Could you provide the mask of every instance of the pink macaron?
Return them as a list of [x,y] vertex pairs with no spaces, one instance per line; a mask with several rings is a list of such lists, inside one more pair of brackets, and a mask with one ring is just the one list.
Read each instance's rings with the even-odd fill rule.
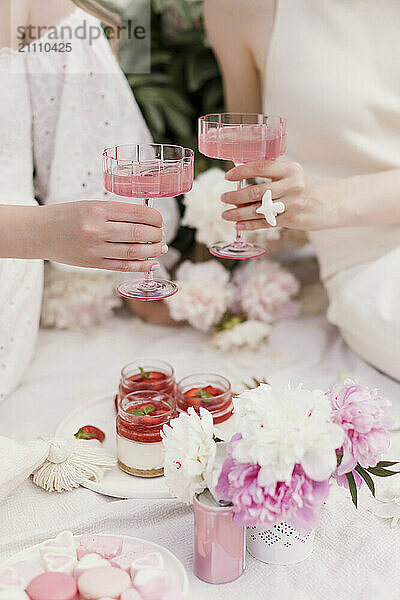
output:
[[78,587],[82,599],[87,600],[99,600],[104,597],[119,598],[123,592],[131,587],[131,579],[125,571],[115,567],[99,567],[85,572],[78,578]]
[[27,594],[31,600],[77,600],[77,586],[75,580],[72,576],[58,572],[46,572],[34,578],[30,583],[26,589]]

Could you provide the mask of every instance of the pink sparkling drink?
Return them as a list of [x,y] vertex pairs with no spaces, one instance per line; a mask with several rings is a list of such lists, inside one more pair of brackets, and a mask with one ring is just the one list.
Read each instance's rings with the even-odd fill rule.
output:
[[[218,113],[203,116],[199,120],[199,133],[198,138],[199,152],[211,158],[232,161],[236,166],[259,160],[274,160],[286,152],[287,121],[280,117],[261,114],[243,113]],[[259,257],[265,253],[265,249],[247,242],[243,239],[242,232],[237,229],[236,238],[234,243],[218,242],[210,247],[210,252],[217,257],[239,260]],[[240,181],[237,189],[243,189],[245,181]]]
[[[153,198],[167,198],[188,192],[193,185],[194,163],[194,154],[193,150],[179,146],[163,144],[136,144],[118,146],[107,148],[103,153],[103,163],[104,185],[106,190],[121,197],[143,199],[146,206],[152,206]],[[145,300],[160,300],[171,296],[179,290],[175,284],[167,280],[155,279],[152,272],[148,272],[143,280],[133,280],[122,283],[118,288],[119,293],[123,298]]]

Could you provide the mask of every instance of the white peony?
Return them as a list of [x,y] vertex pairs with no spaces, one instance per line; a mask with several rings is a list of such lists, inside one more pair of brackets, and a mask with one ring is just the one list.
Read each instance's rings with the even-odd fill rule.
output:
[[253,350],[257,350],[262,341],[266,339],[270,332],[270,326],[260,321],[249,320],[238,324],[232,328],[218,332],[211,338],[211,344],[215,347],[223,352],[246,348]]
[[[198,176],[194,182],[192,190],[185,195],[184,202],[186,209],[182,224],[196,229],[196,241],[209,246],[220,241],[233,241],[235,236],[235,224],[224,220],[221,215],[226,209],[234,207],[222,203],[220,199],[223,193],[237,189],[237,183],[226,181],[224,170],[217,168],[211,168]],[[249,242],[263,246],[267,245],[269,240],[276,240],[280,238],[280,228],[269,228],[244,233],[244,236]]]
[[75,328],[88,328],[103,322],[112,316],[114,310],[122,306],[122,301],[115,292],[115,287],[118,280],[118,274],[108,272],[79,270],[60,269],[48,263],[45,272],[45,285],[43,295],[41,322],[42,326],[60,329]]
[[182,224],[196,229],[196,242],[204,244],[208,246],[219,241],[229,241],[234,239],[235,233],[235,226],[222,218],[222,212],[228,207],[222,204],[220,198],[223,193],[237,189],[235,184],[226,180],[224,171],[217,168],[211,168],[198,176],[194,182],[192,190],[185,195],[184,202],[186,209]]
[[211,260],[203,263],[192,263],[186,260],[178,269],[176,277],[179,287],[179,293],[168,299],[167,303],[171,317],[177,321],[187,321],[193,328],[203,331],[208,331],[219,322],[232,300],[232,290],[229,284],[229,272],[217,261]]
[[243,392],[234,400],[237,428],[243,438],[234,445],[233,455],[238,461],[256,463],[261,466],[259,477],[259,485],[266,485],[275,481],[289,481],[295,464],[300,463],[308,476],[315,481],[322,481],[328,479],[336,468],[337,461],[335,450],[342,445],[344,436],[342,428],[331,422],[331,406],[329,400],[321,390],[308,391],[301,386],[294,388],[273,388],[265,383],[254,389]]
[[165,425],[162,434],[165,452],[164,473],[167,485],[171,493],[182,501],[190,503],[196,493],[200,493],[206,489],[208,475],[212,472],[216,454],[216,443],[214,439],[214,431],[213,418],[210,412],[200,407],[200,417],[196,412],[193,407],[189,407],[188,412],[181,412],[178,418],[171,420],[170,425]]

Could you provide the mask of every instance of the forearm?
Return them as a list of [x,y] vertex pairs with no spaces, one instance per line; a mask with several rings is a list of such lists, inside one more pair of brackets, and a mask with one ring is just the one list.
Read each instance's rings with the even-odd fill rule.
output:
[[33,206],[24,206],[0,205],[0,258],[38,259],[45,258],[45,244],[46,238],[45,233],[46,229],[45,218],[45,207]]
[[322,183],[322,193],[326,195],[327,202],[337,207],[337,222],[334,226],[341,227],[350,227],[380,225],[400,225],[400,169],[383,171],[368,175],[364,175]]

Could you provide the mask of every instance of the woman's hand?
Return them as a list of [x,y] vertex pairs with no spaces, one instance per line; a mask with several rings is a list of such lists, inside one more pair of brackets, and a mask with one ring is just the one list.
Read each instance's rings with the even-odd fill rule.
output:
[[267,190],[271,190],[272,200],[278,200],[285,204],[285,211],[277,217],[277,226],[306,231],[338,227],[338,213],[336,203],[329,200],[329,195],[325,193],[325,185],[310,178],[299,164],[281,160],[269,161],[254,162],[234,168],[227,172],[226,177],[229,181],[238,181],[251,178],[260,177],[271,179],[271,182],[246,187],[242,190],[229,192],[222,195],[221,200],[227,204],[234,204],[236,208],[225,211],[222,216],[225,220],[236,222],[239,230],[253,230],[271,227],[262,215],[255,212],[261,205],[263,195]]
[[78,266],[120,271],[129,271],[142,272],[159,268],[159,263],[153,258],[167,252],[168,248],[162,241],[162,218],[159,212],[152,208],[141,205],[110,201],[80,201],[40,207],[38,211],[42,213],[42,257],[59,262]]

